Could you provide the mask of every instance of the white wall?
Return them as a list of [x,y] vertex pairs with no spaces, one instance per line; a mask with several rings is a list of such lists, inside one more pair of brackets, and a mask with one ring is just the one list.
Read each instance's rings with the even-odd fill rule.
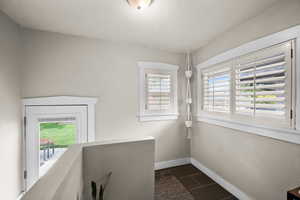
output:
[[[63,95],[94,96],[99,98],[96,108],[96,140],[130,138],[148,136],[154,136],[156,139],[156,161],[170,160],[189,156],[190,147],[189,141],[185,139],[185,132],[182,118],[177,120],[140,123],[137,119],[138,99],[138,74],[137,61],[149,61],[169,63],[183,66],[184,58],[182,54],[178,54],[131,45],[123,45],[105,41],[39,31],[24,29],[22,33],[23,52],[22,75],[22,97],[29,97]],[[180,114],[183,114],[183,103],[182,99],[184,95],[183,70],[181,67],[179,83],[179,96]]]
[[16,199],[21,190],[21,133],[20,129],[21,119],[19,75],[19,27],[4,14],[0,10],[0,182],[1,198],[8,200]]
[[110,172],[113,172],[109,180],[108,185],[104,193],[106,200],[154,200],[154,152],[155,144],[153,138],[141,138],[134,141],[118,142],[111,144],[108,140],[107,144],[96,143],[92,145],[88,145],[83,148],[83,164],[84,186],[84,199],[89,199],[91,190],[90,187],[91,181],[95,181],[100,188],[100,184],[105,184],[105,180]]
[[[293,144],[243,132],[204,123],[195,123],[191,147],[191,156],[210,169],[214,171],[228,181],[239,188],[254,199],[263,200],[282,200],[286,199],[286,191],[300,185],[300,145]],[[285,0],[279,2],[261,14],[234,28],[212,41],[207,45],[194,53],[194,62],[198,64],[222,52],[266,35],[300,24],[300,0]]]

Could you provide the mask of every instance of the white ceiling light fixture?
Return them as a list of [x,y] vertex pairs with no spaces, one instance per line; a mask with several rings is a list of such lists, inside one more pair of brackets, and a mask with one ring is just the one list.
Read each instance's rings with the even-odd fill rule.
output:
[[133,7],[139,10],[141,10],[147,7],[148,7],[152,4],[154,0],[127,0],[128,4]]

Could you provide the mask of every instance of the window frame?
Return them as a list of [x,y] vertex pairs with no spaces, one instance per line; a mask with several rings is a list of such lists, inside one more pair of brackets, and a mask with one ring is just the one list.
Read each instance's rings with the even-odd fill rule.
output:
[[[152,62],[138,62],[138,72],[139,82],[138,86],[139,96],[138,94],[139,102],[138,120],[142,122],[145,121],[153,121],[170,120],[174,120],[178,118],[178,72],[179,66],[164,63]],[[146,73],[149,72],[156,73],[171,74],[171,108],[167,110],[163,111],[152,111],[146,110],[146,97],[147,93],[146,88],[147,83],[146,80]]]
[[[294,117],[290,120],[290,110],[294,110],[294,107],[290,101],[292,101],[291,93],[292,94],[294,93],[291,86],[292,78],[293,58],[290,58],[290,48],[293,48],[294,40],[289,40],[289,41],[273,46],[265,48],[261,52],[260,50],[240,57],[235,58],[231,60],[220,63],[216,65],[200,69],[201,77],[201,93],[205,93],[203,85],[203,79],[204,74],[209,73],[214,73],[217,71],[225,71],[229,73],[230,79],[229,89],[230,99],[229,108],[228,112],[216,111],[210,111],[205,109],[205,98],[203,95],[199,102],[201,107],[201,113],[205,115],[214,115],[221,116],[242,122],[249,123],[253,123],[258,125],[265,124],[269,126],[280,128],[294,128]],[[237,92],[236,85],[236,71],[241,63],[250,62],[255,62],[257,56],[262,57],[270,55],[270,53],[279,52],[277,51],[285,53],[285,57],[288,58],[287,66],[286,87],[285,89],[288,99],[285,104],[287,109],[286,108],[285,118],[273,117],[267,117],[269,116],[259,114],[255,115],[247,114],[243,114],[237,111],[236,92]],[[253,114],[256,112],[253,109]],[[288,45],[287,47],[284,45]]]
[[[197,114],[197,121],[204,122],[242,131],[278,139],[290,142],[300,144],[300,117],[296,118],[296,116],[300,116],[300,70],[297,68],[300,62],[300,26],[296,26],[286,30],[266,36],[220,54],[202,63],[197,66]],[[210,66],[213,66],[223,62],[233,60],[241,56],[273,46],[290,40],[294,40],[295,42],[293,56],[294,56],[293,63],[292,81],[293,83],[292,90],[293,108],[293,116],[295,127],[293,128],[273,128],[260,124],[251,123],[238,120],[232,116],[226,117],[222,115],[217,116],[210,113],[206,113],[202,111],[202,82],[201,78],[202,74],[202,70]]]
[[[223,116],[228,116],[232,110],[232,101],[233,99],[231,98],[232,88],[232,66],[230,66],[231,61],[225,61],[227,62],[223,62],[216,65],[212,66],[212,69],[210,69],[206,68],[200,71],[201,81],[199,81],[201,84],[202,86],[203,80],[202,82],[203,74],[204,73],[210,73],[214,71],[214,69],[217,70],[219,70],[223,68],[229,68],[229,90],[230,96],[229,101],[230,101],[229,105],[229,109],[228,112],[209,111],[206,110],[205,111],[203,103],[205,102],[203,94],[204,93],[204,89],[201,85],[201,99],[200,101],[201,111],[207,113],[214,115]],[[222,65],[224,66],[219,66]]]

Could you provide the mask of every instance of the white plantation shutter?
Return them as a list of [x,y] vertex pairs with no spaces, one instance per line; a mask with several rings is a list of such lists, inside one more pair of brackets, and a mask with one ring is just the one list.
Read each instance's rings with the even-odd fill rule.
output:
[[292,77],[293,67],[293,54],[294,40],[283,43],[234,59],[229,62],[220,64],[216,66],[207,68],[201,71],[202,95],[202,110],[204,111],[218,114],[220,112],[230,114],[230,119],[247,120],[256,123],[273,125],[280,128],[289,127],[293,127],[293,120],[292,109],[294,104],[293,95],[293,81]]
[[164,63],[146,62],[138,62],[139,72],[139,110],[138,117],[140,121],[151,121],[170,120],[174,120],[178,118],[178,87],[178,83],[177,79],[179,66]]
[[249,62],[240,62],[236,68],[235,72],[236,74],[236,113],[251,115],[257,117],[261,116],[266,117],[285,119],[289,119],[289,117],[291,106],[291,54],[290,56],[291,48],[291,41],[269,48],[241,58],[241,61],[246,60]]
[[171,105],[171,76],[172,75],[168,74],[150,73],[146,73],[146,110],[155,111],[165,110],[169,110]]
[[218,112],[222,112],[229,113],[230,111],[230,100],[231,80],[230,76],[231,72],[231,67],[225,66],[218,66],[217,69],[210,70],[206,71],[203,72],[202,77],[203,83],[202,81],[203,89],[203,109],[207,111]]

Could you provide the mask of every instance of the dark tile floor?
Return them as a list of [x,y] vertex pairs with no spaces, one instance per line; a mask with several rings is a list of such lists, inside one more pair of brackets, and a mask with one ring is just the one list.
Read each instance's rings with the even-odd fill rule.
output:
[[192,165],[185,165],[177,167],[171,168],[155,171],[155,200],[239,200],[224,189],[207,176]]

